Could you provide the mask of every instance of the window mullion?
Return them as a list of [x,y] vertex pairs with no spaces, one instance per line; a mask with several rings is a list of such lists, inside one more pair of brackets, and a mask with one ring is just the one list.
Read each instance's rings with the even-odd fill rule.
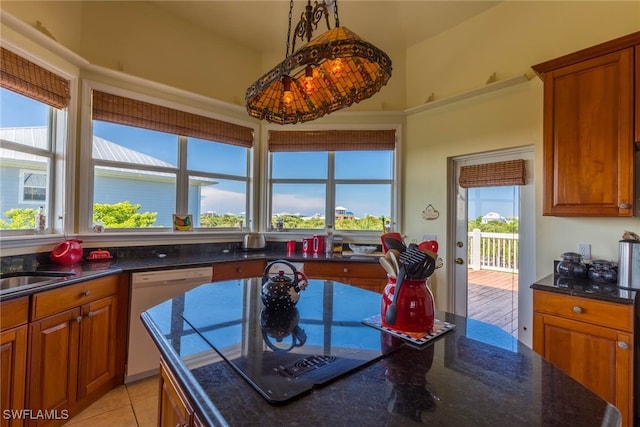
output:
[[331,225],[335,226],[336,187],[335,178],[335,152],[331,151],[328,154],[328,164],[327,173],[326,192],[325,225]]
[[187,160],[188,138],[183,136],[178,136],[178,167],[176,179],[176,213],[184,214],[188,213],[188,198],[189,176],[187,169]]

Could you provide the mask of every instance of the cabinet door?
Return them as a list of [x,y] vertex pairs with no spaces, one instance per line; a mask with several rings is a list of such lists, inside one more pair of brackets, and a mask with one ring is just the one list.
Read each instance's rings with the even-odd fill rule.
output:
[[97,390],[102,386],[112,381],[116,376],[117,312],[117,296],[110,296],[82,306],[79,376],[78,398],[81,398]]
[[[3,411],[8,409],[13,410],[18,410],[25,409],[25,380],[27,356],[27,324],[19,327],[0,332],[0,407]],[[0,427],[17,427],[23,425],[23,421],[18,418],[15,419],[5,418],[4,413],[0,420]]]
[[633,386],[631,374],[633,359],[633,343],[631,334],[612,329],[544,314],[534,313],[534,350],[582,384],[604,399],[613,404],[620,410],[623,416],[623,425],[631,426]]
[[[29,330],[30,354],[27,408],[50,411],[56,410],[58,414],[63,414],[62,410],[67,410],[75,404],[77,396],[79,329],[81,320],[80,309],[76,308],[51,316],[30,324]],[[43,419],[33,419],[28,421],[28,425],[33,426],[45,425],[50,421]]]
[[633,48],[628,48],[548,72],[544,76],[544,184],[543,213],[547,215],[570,216],[633,216],[633,161],[634,157],[633,136]]
[[636,90],[635,95],[635,100],[634,104],[635,108],[635,140],[638,148],[640,148],[640,45],[635,46],[635,86]]
[[192,411],[184,395],[178,386],[173,376],[163,362],[160,366],[160,397],[158,417],[159,417],[159,426],[164,427],[187,426],[190,424],[190,419]]

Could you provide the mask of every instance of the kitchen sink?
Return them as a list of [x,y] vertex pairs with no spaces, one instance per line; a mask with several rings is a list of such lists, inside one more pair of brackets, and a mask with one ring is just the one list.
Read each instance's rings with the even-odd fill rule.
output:
[[8,273],[0,275],[0,290],[4,290],[29,285],[38,284],[71,276],[75,273],[65,272],[58,272],[32,271],[30,272],[18,272]]

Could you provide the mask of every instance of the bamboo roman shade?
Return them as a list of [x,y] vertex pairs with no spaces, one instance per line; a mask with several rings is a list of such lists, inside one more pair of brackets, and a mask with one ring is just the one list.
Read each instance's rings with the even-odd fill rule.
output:
[[66,108],[70,99],[70,82],[54,73],[4,48],[0,48],[0,87],[13,91],[25,96],[59,109]]
[[185,136],[198,138],[246,147],[253,147],[253,129],[223,121],[165,107],[141,101],[102,92],[94,90],[92,108],[94,120],[99,120]]
[[464,188],[477,187],[504,186],[515,185],[524,185],[526,176],[525,169],[525,163],[523,159],[467,166],[461,167],[459,181],[459,185]]
[[269,131],[268,148],[270,152],[321,151],[345,151],[368,150],[395,150],[396,138],[396,130],[329,130],[307,131]]

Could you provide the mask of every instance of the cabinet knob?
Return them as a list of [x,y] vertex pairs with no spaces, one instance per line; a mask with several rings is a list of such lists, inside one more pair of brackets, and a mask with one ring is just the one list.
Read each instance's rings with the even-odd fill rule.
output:
[[85,292],[84,290],[83,296],[88,297],[91,295],[91,291],[90,290],[86,290]]
[[629,209],[630,207],[630,205],[626,203],[621,203],[619,206],[620,209]]
[[348,273],[349,271],[349,269],[348,268],[344,268],[343,271],[344,273]]
[[573,308],[573,312],[579,314],[583,312],[583,309],[582,308],[578,306],[574,306]]
[[94,314],[94,313],[90,311],[90,313],[89,311],[86,315],[87,318],[91,318]]
[[237,272],[240,273],[242,272],[242,268],[237,268]]
[[618,341],[617,346],[618,344],[618,347],[625,350],[628,349],[628,345],[627,343],[622,341]]
[[76,323],[81,323],[82,318],[81,316],[77,316],[76,321],[78,322]]

